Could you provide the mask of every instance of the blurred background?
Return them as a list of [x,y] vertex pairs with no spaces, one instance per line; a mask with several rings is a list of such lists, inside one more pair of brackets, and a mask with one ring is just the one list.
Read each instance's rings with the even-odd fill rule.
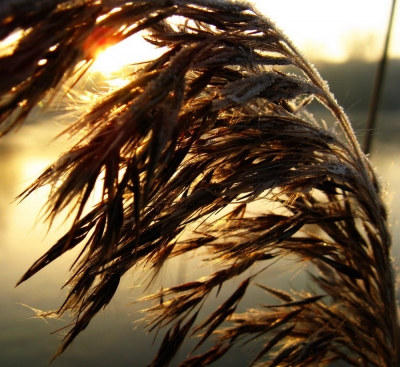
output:
[[[68,276],[69,268],[76,253],[69,253],[17,288],[13,286],[31,264],[61,236],[68,226],[60,220],[49,233],[40,216],[40,209],[46,201],[48,189],[41,189],[19,205],[14,199],[42,170],[53,162],[71,143],[66,137],[51,140],[66,127],[74,115],[61,119],[59,114],[73,105],[72,101],[43,114],[39,111],[35,112],[17,134],[13,133],[0,140],[0,282],[0,366],[46,366],[61,342],[63,331],[53,332],[68,325],[70,321],[66,316],[62,321],[37,317],[40,310],[56,309],[63,302],[65,293],[61,288]],[[392,0],[361,1],[357,0],[289,0],[271,1],[259,0],[254,2],[258,9],[275,22],[318,69],[349,116],[360,142],[364,137],[369,105],[378,61],[382,54]],[[142,281],[132,275],[126,277],[111,305],[100,314],[63,355],[53,362],[52,366],[142,366],[148,364],[158,345],[151,347],[154,335],[146,335],[140,325],[135,332],[136,321],[143,316],[137,312],[141,306],[129,304],[140,294],[135,287]],[[389,50],[389,57],[370,157],[380,176],[390,210],[390,218],[395,244],[393,255],[398,272],[400,261],[400,231],[398,222],[400,215],[400,163],[399,159],[400,115],[400,9],[397,5]],[[108,67],[118,60],[124,59],[126,63],[137,61],[137,48],[143,48],[142,54],[149,55],[142,44],[137,44],[133,53],[131,47],[120,47],[119,51],[103,57],[103,68],[98,64],[98,71],[105,74],[113,72]],[[167,269],[163,275],[164,283],[182,281],[179,277],[186,272],[184,268],[177,274]],[[239,367],[246,358],[245,352],[228,364]],[[316,117],[330,119],[322,115]]]

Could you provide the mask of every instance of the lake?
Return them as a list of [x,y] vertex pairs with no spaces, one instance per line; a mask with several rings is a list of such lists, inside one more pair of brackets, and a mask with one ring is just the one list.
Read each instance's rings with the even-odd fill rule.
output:
[[[17,134],[12,133],[0,141],[0,189],[0,292],[2,299],[0,306],[0,365],[4,367],[23,366],[46,366],[60,344],[65,331],[55,331],[68,325],[71,320],[66,317],[61,320],[51,319],[45,320],[36,316],[35,310],[54,310],[64,301],[65,291],[60,290],[68,276],[69,269],[76,252],[67,253],[61,258],[18,287],[14,287],[20,277],[38,257],[42,255],[60,236],[67,227],[65,223],[59,222],[48,232],[38,213],[46,199],[48,188],[41,189],[19,205],[12,200],[71,143],[64,137],[49,143],[50,139],[63,130],[55,116],[47,121],[23,126]],[[129,273],[121,284],[116,296],[105,311],[100,312],[90,325],[60,357],[53,362],[52,367],[76,366],[95,367],[110,366],[145,366],[150,362],[161,339],[160,335],[152,348],[154,334],[148,335],[136,321],[144,316],[138,312],[142,305],[132,304],[141,294],[137,287],[144,279]],[[400,209],[400,154],[400,113],[381,114],[371,155],[372,161],[381,176],[390,210],[390,220],[395,245],[393,254],[398,270],[400,263]],[[189,269],[200,276],[204,270],[192,260],[191,266],[183,262],[170,265],[162,273],[162,278],[155,286],[165,286],[186,280]],[[248,359],[247,353],[253,350],[249,345],[242,353],[235,353],[235,358],[229,361],[229,366],[240,366]],[[243,308],[265,302],[257,292],[253,297],[244,303]],[[294,273],[286,277],[297,287],[302,287],[306,281],[302,278],[296,278]],[[278,286],[282,280],[279,274],[277,278]]]

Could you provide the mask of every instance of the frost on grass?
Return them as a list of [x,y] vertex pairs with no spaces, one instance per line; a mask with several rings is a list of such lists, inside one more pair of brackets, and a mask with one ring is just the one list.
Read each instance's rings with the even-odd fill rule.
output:
[[[205,250],[212,265],[210,275],[168,287],[144,298],[157,303],[147,309],[149,330],[167,329],[151,366],[168,366],[186,340],[198,334],[197,348],[180,366],[207,366],[229,352],[232,346],[258,339],[250,365],[283,366],[327,365],[345,363],[356,366],[400,366],[399,332],[386,212],[374,171],[360,149],[347,118],[317,72],[273,23],[244,3],[223,1],[173,1],[97,2],[82,0],[26,3],[31,12],[11,8],[1,12],[3,38],[17,30],[28,29],[11,55],[0,57],[0,114],[4,134],[20,125],[38,102],[50,97],[62,86],[81,79],[94,58],[90,42],[101,43],[99,28],[115,39],[122,39],[146,29],[146,40],[166,50],[160,57],[136,67],[121,86],[96,101],[93,107],[66,130],[78,141],[21,194],[22,199],[44,185],[53,185],[45,210],[50,222],[64,210],[71,210],[74,219],[70,230],[22,276],[20,284],[76,246],[82,249],[73,266],[67,297],[55,314],[71,313],[76,318],[57,354],[62,353],[100,310],[108,305],[118,288],[121,277],[131,270],[149,272],[150,281],[171,259]],[[298,263],[313,264],[316,269],[310,276],[317,292],[289,292],[274,288],[274,279],[264,279],[261,269],[293,257]],[[255,282],[278,302],[255,305],[246,313],[238,310]],[[322,104],[332,115],[342,133],[337,135],[330,125],[317,120],[305,110],[310,102]],[[235,289],[228,291],[218,307],[204,309],[203,304],[228,281],[238,279]],[[96,186],[102,187],[99,202],[88,208],[88,201]],[[283,72],[282,64],[299,70],[296,75]],[[118,2],[119,12],[112,11]]]

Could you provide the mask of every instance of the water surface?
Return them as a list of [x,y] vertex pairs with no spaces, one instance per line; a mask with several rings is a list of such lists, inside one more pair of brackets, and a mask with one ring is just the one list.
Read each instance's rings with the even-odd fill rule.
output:
[[[64,331],[53,332],[67,325],[71,320],[66,316],[61,320],[36,318],[35,309],[42,310],[56,309],[64,301],[65,291],[60,289],[69,275],[69,267],[78,249],[67,254],[15,289],[16,282],[35,260],[59,238],[67,227],[65,223],[59,222],[49,233],[38,217],[39,210],[45,201],[49,189],[42,189],[18,205],[13,200],[33,179],[43,169],[53,162],[69,143],[65,137],[49,143],[50,139],[63,129],[55,118],[25,126],[16,134],[12,133],[0,142],[0,292],[2,301],[0,305],[0,365],[4,367],[21,366],[46,366],[60,344]],[[107,309],[99,314],[86,330],[80,335],[64,354],[53,363],[54,367],[73,366],[145,366],[151,361],[160,338],[152,348],[153,335],[148,335],[134,322],[144,316],[137,312],[141,306],[130,304],[141,294],[136,287],[144,280],[131,274],[125,277],[115,297]],[[386,114],[381,116],[381,124],[373,147],[372,160],[382,178],[383,185],[387,191],[387,199],[391,212],[391,222],[395,245],[394,256],[396,263],[400,265],[400,228],[398,222],[400,218],[400,163],[399,156],[400,114]],[[156,286],[166,286],[202,275],[203,268],[193,259],[191,265],[176,263],[163,271]],[[236,353],[235,358],[228,362],[230,366],[241,366],[253,349],[250,345],[243,353]],[[242,305],[241,309],[266,302],[255,292],[253,297]],[[304,287],[304,278],[297,279],[295,275],[288,275],[292,286]],[[263,274],[271,282],[273,272]],[[282,279],[278,275],[275,280],[278,288]],[[224,289],[221,298],[229,294],[229,289]],[[187,352],[183,351],[181,357]]]

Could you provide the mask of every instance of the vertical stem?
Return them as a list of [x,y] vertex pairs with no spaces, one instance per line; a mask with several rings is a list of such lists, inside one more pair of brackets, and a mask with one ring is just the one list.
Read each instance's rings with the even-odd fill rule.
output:
[[364,153],[367,154],[370,152],[375,125],[377,112],[382,90],[384,74],[386,69],[388,54],[388,50],[393,22],[396,0],[392,0],[392,5],[386,37],[383,53],[377,69],[373,91],[370,104],[364,144]]

